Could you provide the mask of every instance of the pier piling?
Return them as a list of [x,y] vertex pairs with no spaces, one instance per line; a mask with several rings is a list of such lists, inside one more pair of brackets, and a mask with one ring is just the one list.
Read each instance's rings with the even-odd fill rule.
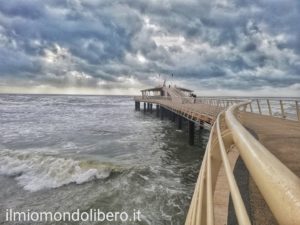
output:
[[200,124],[199,129],[204,129],[204,122],[202,121],[200,121]]
[[163,120],[164,118],[165,109],[164,108],[160,106],[160,119]]
[[140,111],[140,102],[136,101],[135,104],[135,109],[136,111]]
[[168,116],[171,121],[172,121],[172,111],[168,110]]
[[170,118],[170,111],[167,109],[165,109],[165,115],[169,120]]
[[195,123],[191,121],[188,122],[189,128],[189,143],[190,145],[194,145],[194,139],[195,127]]
[[172,122],[175,122],[176,120],[176,114],[174,112],[170,112],[172,113]]
[[182,128],[182,116],[178,115],[177,117],[177,121],[178,129],[181,130]]
[[159,117],[160,106],[158,105],[156,105],[156,116]]

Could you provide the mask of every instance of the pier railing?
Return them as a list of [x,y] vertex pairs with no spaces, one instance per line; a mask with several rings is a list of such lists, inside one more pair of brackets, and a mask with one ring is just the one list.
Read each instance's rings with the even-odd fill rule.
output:
[[136,99],[140,98],[138,99],[147,100],[172,100],[170,96],[140,96],[142,97],[138,96],[140,97],[135,97]]
[[[231,196],[234,209],[238,224],[249,225],[251,221],[243,201],[242,195],[237,184],[233,171],[236,160],[240,157],[244,163],[253,180],[278,223],[282,225],[300,225],[300,179],[285,165],[278,159],[251,134],[245,128],[240,120],[240,116],[252,113],[264,116],[266,120],[269,117],[278,117],[285,120],[293,120],[300,121],[299,99],[258,98],[249,100],[249,98],[205,97],[182,97],[182,101],[178,101],[169,97],[148,97],[143,100],[155,103],[188,119],[197,122],[206,122],[212,125],[210,136],[207,146],[188,213],[185,225],[207,225],[222,224],[226,223],[227,217],[222,210],[218,209],[215,203],[217,195],[215,191],[219,174],[222,173],[228,185],[227,194],[227,198]],[[223,220],[215,221],[220,218],[220,214]],[[223,207],[228,207],[228,202]]]
[[245,109],[244,110],[249,112],[256,113],[262,115],[266,115],[275,117],[279,117],[285,119],[297,120],[300,121],[300,101],[296,99],[285,99],[263,98],[259,98],[257,99],[253,99],[250,104],[245,105]]
[[[233,105],[219,114],[216,121],[212,127],[209,140],[203,160],[187,217],[185,225],[215,225],[215,220],[214,193],[216,187],[217,177],[221,168],[226,175],[229,191],[233,204],[238,223],[239,224],[247,225],[251,224],[248,214],[235,178],[233,172],[234,163],[230,163],[231,157],[230,155],[235,149],[243,161],[250,174],[274,216],[280,225],[295,225],[300,224],[300,179],[267,149],[246,130],[239,120],[239,114],[247,110],[254,112],[253,104],[258,104],[258,113],[262,114],[262,108],[259,109],[262,98],[257,101],[249,101]],[[269,111],[269,116],[276,116],[267,100],[263,100],[267,103],[267,108]],[[284,109],[283,100],[275,100],[279,102],[282,114],[284,115]],[[299,120],[299,112],[298,103],[296,100],[295,105],[296,114]],[[287,117],[281,116],[287,120]]]
[[[300,121],[300,100],[296,99],[287,99],[265,98],[255,98],[257,99],[252,99],[250,103],[246,105],[243,111],[264,115],[275,117],[279,117],[285,119],[296,120]],[[180,105],[182,110],[196,111],[190,107],[191,104],[200,104],[207,105],[211,108],[209,110],[205,109],[207,114],[213,115],[216,117],[222,110],[226,109],[235,104],[247,101],[250,98],[241,98],[219,97],[199,97],[195,98],[189,97],[182,97],[180,101],[173,101],[172,96],[144,96],[140,97],[135,97],[135,100],[149,101],[154,100],[165,100],[172,101],[172,104],[176,105]]]

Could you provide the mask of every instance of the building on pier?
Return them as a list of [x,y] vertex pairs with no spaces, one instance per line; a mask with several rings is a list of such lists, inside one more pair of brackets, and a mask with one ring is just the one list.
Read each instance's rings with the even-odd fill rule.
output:
[[167,97],[171,96],[172,91],[175,92],[177,92],[177,94],[183,97],[187,97],[191,95],[193,92],[192,90],[184,88],[179,87],[165,86],[158,86],[160,87],[156,87],[142,90],[141,89],[142,97],[146,98],[149,97]]

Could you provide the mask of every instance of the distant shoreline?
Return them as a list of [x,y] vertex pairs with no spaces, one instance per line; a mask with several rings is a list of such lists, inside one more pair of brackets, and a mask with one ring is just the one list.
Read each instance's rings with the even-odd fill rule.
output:
[[[111,94],[102,94],[104,95],[98,94],[54,94],[44,93],[46,94],[40,93],[0,93],[0,97],[2,95],[21,95],[32,96],[30,95],[39,96],[88,96],[105,96],[112,97],[110,96],[123,97],[133,97],[138,95],[129,95]],[[284,96],[286,97],[278,96],[229,96],[231,95],[225,96],[215,96],[207,95],[199,96],[199,95],[196,97],[208,97],[215,98],[213,97],[220,98],[239,98],[243,99],[252,98],[272,98],[270,99],[282,98],[287,99],[285,98],[300,99],[300,96]]]
[[54,94],[44,93],[46,94],[40,93],[0,93],[0,95],[30,95],[43,96],[41,95],[46,96],[112,96],[121,97],[119,96],[126,97],[133,97],[137,95],[125,95],[109,94],[111,95],[107,94],[106,95],[96,94]]

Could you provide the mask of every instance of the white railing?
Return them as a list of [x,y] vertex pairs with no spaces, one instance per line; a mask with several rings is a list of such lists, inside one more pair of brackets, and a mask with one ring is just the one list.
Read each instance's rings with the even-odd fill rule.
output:
[[[252,99],[251,103],[246,105],[244,111],[264,115],[283,118],[284,119],[296,120],[300,121],[300,100],[296,99],[287,99],[265,98],[259,98],[255,99]],[[247,101],[246,98],[219,97],[199,97],[195,98],[191,97],[182,97],[180,101],[175,101],[184,104],[203,104],[218,108],[218,110],[213,110],[220,112],[225,109],[226,109],[235,104]],[[171,96],[144,96],[140,97],[136,97],[135,99],[140,101],[147,100],[147,101],[152,100],[168,100],[173,101]],[[183,107],[188,107],[187,105]]]
[[300,100],[296,99],[292,100],[293,99],[282,99],[268,98],[264,99],[260,98],[261,99],[253,99],[250,103],[245,106],[245,111],[254,113],[276,117],[280,117],[284,119],[287,119],[296,120],[300,121]]
[[149,96],[143,95],[145,96],[135,96],[134,99],[136,101],[142,101],[147,100],[145,101],[150,100],[172,100],[171,96]]

